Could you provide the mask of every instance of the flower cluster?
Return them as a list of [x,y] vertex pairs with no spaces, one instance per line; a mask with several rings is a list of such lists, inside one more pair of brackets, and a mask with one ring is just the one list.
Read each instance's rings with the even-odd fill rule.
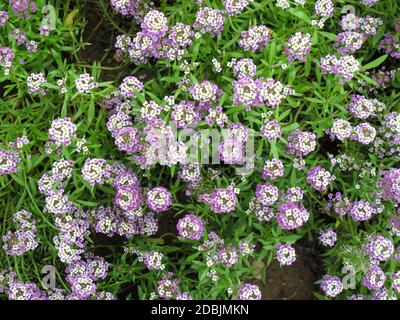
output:
[[192,214],[188,214],[183,217],[184,218],[179,219],[179,220],[177,224],[177,228],[179,236],[190,239],[195,240],[199,240],[203,237],[204,229],[204,221],[196,216]]
[[278,245],[277,246],[277,253],[276,258],[280,264],[285,266],[292,265],[296,260],[296,252],[294,248],[289,244],[280,244]]
[[86,73],[79,75],[75,81],[76,89],[78,92],[83,93],[89,93],[98,86],[98,83],[94,81],[94,78],[87,73]]
[[17,173],[19,170],[19,165],[21,161],[21,158],[19,153],[15,150],[4,149],[0,151],[0,176],[10,174]]
[[204,103],[211,102],[217,102],[218,98],[218,97],[222,92],[218,87],[218,86],[214,84],[209,81],[204,81],[199,83],[198,83],[191,87],[189,90],[194,100]]
[[260,289],[257,285],[245,283],[246,284],[241,284],[238,289],[238,296],[235,298],[238,300],[261,300],[262,295]]
[[15,255],[20,256],[26,252],[34,250],[38,246],[37,231],[36,222],[32,218],[32,213],[25,210],[22,210],[17,212],[13,215],[12,219],[16,226],[16,231],[8,231],[3,237],[3,248],[8,255]]
[[368,239],[369,243],[363,246],[365,253],[366,254],[370,256],[371,260],[376,261],[385,261],[387,260],[393,255],[394,251],[394,247],[393,243],[390,239],[386,238],[381,235],[378,235],[374,236],[369,236]]
[[327,247],[333,247],[335,244],[337,240],[337,234],[333,231],[331,227],[327,229],[322,231],[321,232],[318,239],[319,239],[322,244],[323,245]]
[[213,36],[215,36],[220,33],[221,33],[224,28],[225,18],[223,15],[221,10],[213,9],[209,7],[202,7],[197,11],[195,21],[192,27],[202,33],[209,33]]
[[4,75],[9,75],[14,59],[14,53],[12,49],[7,47],[0,47],[0,66],[1,64],[4,68]]
[[251,1],[252,0],[224,0],[224,5],[225,9],[229,16],[231,16],[239,14],[248,6]]
[[250,51],[255,52],[259,50],[265,46],[269,40],[271,36],[271,32],[269,28],[263,25],[256,25],[251,27],[247,30],[242,32],[238,44],[246,51]]
[[289,38],[286,44],[285,50],[285,54],[286,54],[290,63],[294,62],[295,60],[299,60],[303,62],[306,60],[306,55],[310,53],[312,44],[311,37],[310,33],[304,34],[300,32],[296,32],[294,35]]
[[396,36],[392,34],[388,33],[389,34],[386,34],[385,38],[380,41],[379,48],[380,50],[384,50],[387,54],[396,59],[400,59],[400,42]]
[[27,87],[28,87],[27,91],[29,94],[36,95],[40,93],[41,95],[45,95],[46,91],[43,87],[47,82],[43,73],[31,73],[27,78]]
[[285,230],[294,230],[303,226],[304,223],[308,221],[309,217],[309,213],[303,205],[298,203],[292,203],[288,202],[280,205],[279,208],[279,212],[277,213],[276,220],[280,227]]
[[70,118],[59,118],[52,121],[51,127],[49,129],[49,139],[54,142],[58,146],[67,146],[72,143],[72,139],[76,137],[76,132],[77,128],[75,124],[73,124]]
[[263,179],[268,179],[268,178],[272,180],[276,179],[276,178],[284,176],[284,167],[282,161],[277,159],[271,159],[273,160],[269,160],[265,161],[265,162],[262,175]]
[[365,272],[365,277],[363,281],[363,285],[367,287],[370,290],[377,290],[383,287],[384,284],[386,280],[386,276],[382,269],[378,266],[377,265],[373,265]]
[[108,168],[106,162],[107,161],[103,159],[93,158],[88,158],[87,160],[86,158],[84,165],[83,165],[81,170],[82,178],[90,184],[88,185],[95,185],[96,183],[100,184],[104,184],[104,180],[108,175]]
[[206,202],[210,205],[212,210],[216,213],[228,213],[235,210],[236,209],[237,199],[236,195],[233,189],[232,188],[224,189],[220,188],[215,190],[207,197]]
[[234,76],[238,79],[242,78],[249,77],[253,78],[256,75],[257,69],[256,65],[255,65],[253,60],[249,58],[243,58],[236,61],[235,62],[233,68],[233,72]]
[[142,13],[141,9],[142,1],[140,0],[110,0],[112,6],[113,6],[114,10],[120,13],[125,16],[133,16],[136,20],[140,20]]
[[316,166],[307,172],[307,183],[309,183],[315,190],[322,191],[326,191],[328,187],[332,182],[334,178],[330,173],[330,172],[319,166]]
[[294,93],[292,89],[285,87],[282,83],[271,78],[267,79],[260,78],[256,80],[248,76],[246,76],[234,81],[233,88],[234,95],[233,102],[236,106],[242,104],[247,107],[251,107],[265,105],[271,107],[275,107],[281,103],[287,96]]
[[256,198],[262,205],[266,206],[270,206],[275,203],[278,199],[279,195],[279,189],[275,186],[267,182],[268,183],[262,184],[257,184],[255,192],[256,196]]
[[354,221],[365,221],[370,219],[373,215],[377,213],[376,208],[369,202],[365,200],[359,200],[350,204],[348,213]]
[[339,277],[330,275],[325,275],[322,281],[320,286],[326,295],[333,298],[340,294],[344,289],[344,287]]
[[363,44],[365,39],[363,35],[363,34],[357,32],[351,31],[344,31],[346,32],[339,33],[335,45],[339,53],[344,54],[350,54],[355,52],[361,48]]
[[[168,23],[167,18],[163,12],[153,9],[149,9],[140,21],[141,31],[136,34],[133,38],[125,35],[120,35],[117,37],[115,47],[119,56],[128,55],[131,61],[137,64],[145,62],[150,58],[173,60],[180,60],[184,54],[187,47],[191,44],[194,33],[190,26],[179,22],[170,28],[168,28]],[[202,18],[199,16],[200,22],[207,23],[207,17]],[[196,22],[192,27],[196,29]],[[214,25],[211,29],[214,30]]]
[[334,74],[338,76],[341,84],[346,81],[350,81],[361,68],[361,64],[354,56],[350,55],[342,55],[339,59],[334,55],[328,55],[321,58],[319,62],[319,66],[321,67],[323,74]]
[[168,210],[172,203],[172,199],[171,194],[166,188],[162,187],[157,187],[152,189],[147,192],[146,201],[147,206],[152,210],[156,212],[163,212]]
[[24,19],[24,18],[28,19],[32,16],[29,14],[36,13],[37,9],[34,1],[32,0],[10,0],[8,1],[12,8],[13,13],[19,17],[20,19]]
[[352,127],[351,123],[345,120],[341,119],[335,119],[334,123],[333,123],[331,128],[327,130],[327,132],[330,136],[331,139],[335,139],[335,138],[341,141],[343,141],[351,136],[353,128]]
[[316,136],[314,133],[301,131],[296,129],[295,131],[291,132],[287,138],[288,143],[287,148],[289,154],[294,154],[299,157],[307,156],[310,153],[315,150],[316,144]]
[[4,10],[0,10],[0,27],[4,26],[8,21],[9,17],[8,12]]
[[351,103],[347,106],[349,110],[353,115],[355,117],[361,119],[366,119],[369,117],[374,115],[376,107],[377,101],[378,100],[368,99],[361,95],[351,95]]

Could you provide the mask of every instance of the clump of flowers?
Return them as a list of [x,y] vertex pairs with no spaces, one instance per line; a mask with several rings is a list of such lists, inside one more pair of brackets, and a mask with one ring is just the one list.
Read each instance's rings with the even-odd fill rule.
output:
[[278,200],[279,194],[279,189],[275,186],[267,182],[268,183],[262,184],[257,184],[255,194],[256,192],[256,198],[259,202],[265,206],[269,206],[273,204]]
[[358,124],[354,129],[354,131],[350,137],[351,140],[354,140],[359,142],[362,144],[367,145],[373,142],[376,136],[376,130],[373,126],[368,123],[364,122],[365,123]]
[[236,195],[233,189],[232,188],[224,189],[220,188],[213,191],[209,196],[207,200],[207,201],[211,207],[212,210],[216,213],[228,213],[235,210],[236,209],[237,199]]
[[16,231],[8,231],[3,237],[3,248],[8,255],[15,255],[20,256],[26,252],[34,250],[38,245],[36,221],[32,219],[32,213],[25,210],[22,210],[17,212],[13,215],[12,220],[16,226]]
[[369,236],[368,239],[369,243],[363,246],[365,254],[367,254],[372,260],[379,261],[385,261],[387,260],[393,255],[394,251],[394,247],[393,243],[390,239],[386,238],[381,235],[378,235],[374,236]]
[[147,192],[146,201],[146,203],[150,209],[156,212],[163,212],[168,210],[172,203],[172,199],[171,194],[166,188],[162,187],[157,187],[152,189]]
[[393,58],[398,59],[400,59],[400,42],[398,38],[395,35],[388,33],[381,41],[379,44],[379,48],[380,50],[384,50],[387,54]]
[[303,226],[305,222],[307,222],[309,218],[309,213],[303,205],[295,203],[288,202],[280,205],[278,208],[279,211],[276,216],[276,220],[280,227],[285,230],[294,230]]
[[87,158],[81,170],[82,176],[82,178],[88,182],[92,186],[96,184],[96,183],[100,184],[104,184],[104,179],[107,178],[108,174],[107,168],[106,161],[105,159],[95,158]]
[[284,167],[282,161],[277,159],[271,159],[273,160],[269,160],[265,161],[262,175],[263,179],[268,179],[268,178],[272,180],[276,179],[276,178],[284,176]]
[[380,0],[362,0],[362,3],[367,6],[372,6],[378,2]]
[[330,172],[323,168],[319,166],[316,166],[307,172],[307,183],[309,183],[315,190],[322,191],[326,191],[328,187],[332,182],[334,179],[330,173]]
[[333,247],[335,244],[337,240],[337,235],[333,230],[331,227],[327,229],[322,231],[321,232],[318,239],[319,239],[322,244],[323,245],[327,247]]
[[28,88],[27,91],[29,94],[36,95],[40,94],[42,95],[46,95],[46,91],[43,86],[47,83],[46,79],[45,78],[44,73],[31,73],[27,78],[27,84]]
[[344,287],[339,277],[330,275],[325,275],[322,281],[320,286],[321,288],[327,296],[334,298],[341,293],[344,289]]
[[239,14],[248,6],[251,1],[252,0],[224,0],[224,5],[225,9],[229,16],[231,16]]
[[187,128],[196,124],[200,119],[200,115],[198,109],[195,104],[194,102],[188,101],[181,101],[180,103],[173,106],[173,109],[171,113],[171,118],[175,123],[178,128]]
[[233,72],[234,76],[238,79],[246,77],[252,77],[252,78],[256,75],[257,69],[255,68],[257,68],[252,59],[248,58],[243,58],[239,60],[234,64],[233,68]]
[[397,203],[399,203],[400,201],[400,184],[399,186],[400,178],[400,169],[394,168],[390,168],[390,169],[386,171],[382,171],[382,174],[380,178],[377,183],[377,186],[381,188],[383,198],[387,200],[393,200]]
[[215,36],[221,32],[224,28],[225,18],[220,10],[214,9],[207,7],[201,7],[197,12],[195,21],[193,25],[193,28],[198,30],[202,33],[210,33],[211,36]]
[[157,10],[156,10],[151,9],[145,16],[142,22],[141,23],[142,32],[143,32],[157,39],[162,38],[166,33],[168,29],[166,16],[161,12]]
[[370,290],[377,290],[383,287],[384,284],[386,280],[386,276],[382,269],[378,266],[377,265],[373,265],[365,272],[365,277],[363,281],[363,285],[367,287]]
[[292,265],[296,260],[296,252],[294,248],[289,244],[280,244],[278,245],[277,246],[277,253],[276,257],[279,263],[284,266]]
[[8,12],[4,10],[0,10],[0,26],[4,26],[8,21],[9,17]]
[[288,145],[287,144],[288,153],[293,154],[299,157],[306,156],[310,153],[315,150],[316,144],[316,136],[314,133],[301,131],[299,130],[295,130],[287,137]]
[[345,120],[341,119],[335,119],[334,123],[333,123],[331,128],[327,130],[327,132],[332,140],[336,138],[340,141],[343,141],[351,136],[353,129],[351,123]]
[[142,2],[141,0],[110,0],[112,6],[113,6],[114,10],[126,16],[132,16],[137,20],[141,21],[139,20],[143,17],[142,16],[140,9]]
[[131,98],[135,97],[135,90],[140,92],[143,88],[143,83],[133,76],[127,76],[129,77],[125,77],[120,85],[118,93],[119,92],[123,97],[127,98]]
[[260,129],[260,135],[266,138],[270,141],[282,136],[281,126],[280,126],[278,121],[274,119],[275,120],[266,120],[263,124]]
[[241,284],[238,289],[238,296],[235,298],[238,300],[261,300],[262,295],[260,290],[258,286],[254,284],[250,284],[246,283],[245,284]]
[[158,282],[157,288],[157,292],[160,298],[169,299],[178,294],[178,286],[180,281],[177,279],[171,279],[172,274],[169,273],[168,276],[164,276],[163,279]]
[[130,212],[135,212],[139,208],[143,201],[143,198],[141,190],[138,185],[134,184],[127,184],[129,185],[119,186],[117,190],[116,194],[114,198],[114,202],[123,210]]
[[51,127],[49,129],[49,139],[53,141],[57,146],[69,145],[72,143],[72,139],[76,137],[76,133],[77,127],[73,123],[70,118],[59,118],[52,121]]
[[365,39],[363,35],[363,34],[357,32],[351,31],[344,31],[346,32],[339,33],[335,45],[339,53],[344,54],[350,54],[355,52],[361,48],[363,44]]
[[204,224],[203,220],[192,214],[187,214],[189,215],[186,215],[178,221],[177,225],[178,233],[179,236],[193,240],[199,240],[203,237],[204,229]]
[[28,19],[30,18],[32,13],[36,13],[37,10],[35,2],[31,0],[10,0],[8,1],[11,6],[13,13],[19,17],[20,19],[24,19],[24,18]]
[[294,62],[295,60],[299,60],[305,63],[306,55],[310,53],[312,45],[311,35],[307,33],[296,32],[294,35],[289,38],[286,44],[285,53],[288,58],[289,62]]
[[241,37],[238,42],[241,47],[246,51],[251,51],[255,52],[259,50],[264,47],[267,43],[271,36],[271,32],[269,28],[263,25],[257,25],[249,28],[248,30],[241,33]]
[[75,80],[76,90],[81,93],[90,93],[93,89],[98,87],[98,83],[94,81],[94,78],[87,73],[85,73],[80,75],[79,75],[77,79]]
[[370,219],[373,215],[377,213],[376,208],[369,202],[365,200],[360,200],[353,202],[349,207],[349,214],[354,221],[365,221]]
[[4,149],[0,151],[0,176],[10,174],[17,173],[19,170],[19,165],[21,161],[21,158],[17,150],[15,150]]
[[229,267],[233,266],[237,263],[239,259],[239,255],[237,249],[231,244],[230,244],[226,246],[222,246],[217,250],[216,254],[218,259],[218,263],[220,263],[227,267]]
[[355,57],[351,55],[342,55],[339,59],[334,55],[328,55],[321,58],[319,62],[319,66],[321,67],[323,74],[333,74],[337,75],[339,79],[339,83],[343,83],[346,81],[352,80],[356,73],[361,70],[361,65],[359,61],[357,61]]
[[211,102],[216,102],[218,98],[218,97],[222,92],[218,87],[218,86],[213,83],[209,81],[204,81],[199,83],[198,83],[191,87],[189,90],[194,100],[204,103]]
[[375,107],[376,102],[374,100],[368,99],[363,96],[359,95],[352,95],[351,98],[351,102],[348,106],[349,111],[353,114],[354,117],[361,119],[366,119],[371,116],[373,116],[376,108]]
[[334,9],[334,5],[332,1],[330,0],[317,0],[315,3],[314,9],[316,14],[321,16],[324,17],[332,17],[333,15]]
[[7,47],[0,47],[0,66],[1,64],[4,68],[4,75],[9,75],[10,72],[12,67],[12,64],[14,60],[14,53],[12,49]]

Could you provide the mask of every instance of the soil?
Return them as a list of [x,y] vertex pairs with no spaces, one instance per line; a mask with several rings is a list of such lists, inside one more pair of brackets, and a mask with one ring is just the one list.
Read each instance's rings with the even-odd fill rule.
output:
[[324,135],[322,138],[318,139],[318,144],[320,147],[319,153],[325,156],[326,156],[327,153],[333,154],[331,155],[336,156],[339,154],[339,148],[338,146],[339,144],[337,140],[333,140],[333,142],[328,135]]
[[117,235],[112,237],[109,237],[103,234],[99,233],[92,232],[91,235],[92,240],[93,240],[96,245],[93,250],[94,254],[103,257],[107,257],[107,256],[115,254],[116,251],[122,254],[123,250],[122,244],[125,242],[125,238]]
[[159,215],[158,214],[159,222],[159,229],[156,235],[155,234],[155,238],[163,237],[164,243],[169,246],[172,242],[177,236],[177,231],[176,226],[177,222],[177,218],[174,217],[175,213],[171,210],[169,210]]
[[116,36],[120,33],[105,19],[101,10],[95,3],[91,3],[88,1],[83,9],[82,13],[85,17],[87,23],[83,32],[82,36],[85,43],[89,44],[79,51],[79,56],[82,61],[88,65],[92,65],[94,62],[99,63],[100,61],[101,66],[109,69],[103,69],[100,76],[100,81],[110,81],[115,79],[118,74],[129,74],[128,70],[120,70],[121,63],[115,56],[116,51],[114,47]]
[[263,300],[309,300],[313,299],[313,293],[319,290],[318,286],[314,284],[320,277],[323,271],[321,261],[319,258],[318,253],[319,249],[317,243],[305,241],[300,241],[299,244],[293,245],[296,250],[297,258],[294,264],[290,266],[280,266],[278,262],[275,259],[266,270],[266,282],[265,284],[258,282],[262,292],[262,296]]

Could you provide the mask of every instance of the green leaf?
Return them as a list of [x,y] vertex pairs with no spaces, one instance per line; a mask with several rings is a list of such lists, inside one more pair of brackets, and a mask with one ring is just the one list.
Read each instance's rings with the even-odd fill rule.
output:
[[306,22],[310,24],[311,24],[311,20],[309,16],[304,12],[297,9],[291,8],[288,11],[293,15]]
[[319,31],[319,35],[320,34],[329,39],[333,41],[336,41],[337,37],[337,35],[336,34],[323,31]]
[[90,101],[88,111],[88,124],[89,126],[92,122],[94,118],[95,112],[95,103],[93,97]]
[[363,67],[364,70],[366,70],[370,69],[375,68],[380,65],[387,59],[388,55],[384,55],[380,57],[369,63],[364,66]]
[[271,141],[271,148],[270,152],[273,156],[275,159],[279,159],[279,154],[276,143],[276,140],[272,140],[274,141]]

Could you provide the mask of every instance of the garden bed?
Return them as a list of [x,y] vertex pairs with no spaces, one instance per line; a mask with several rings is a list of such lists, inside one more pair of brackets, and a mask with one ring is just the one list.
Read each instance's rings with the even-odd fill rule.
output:
[[400,210],[400,91],[400,6],[397,0],[358,0],[350,1],[316,0],[193,1],[89,0],[46,1],[10,0],[0,3],[0,237],[0,298],[12,300],[94,300],[129,299],[226,300],[396,299],[400,293]]

